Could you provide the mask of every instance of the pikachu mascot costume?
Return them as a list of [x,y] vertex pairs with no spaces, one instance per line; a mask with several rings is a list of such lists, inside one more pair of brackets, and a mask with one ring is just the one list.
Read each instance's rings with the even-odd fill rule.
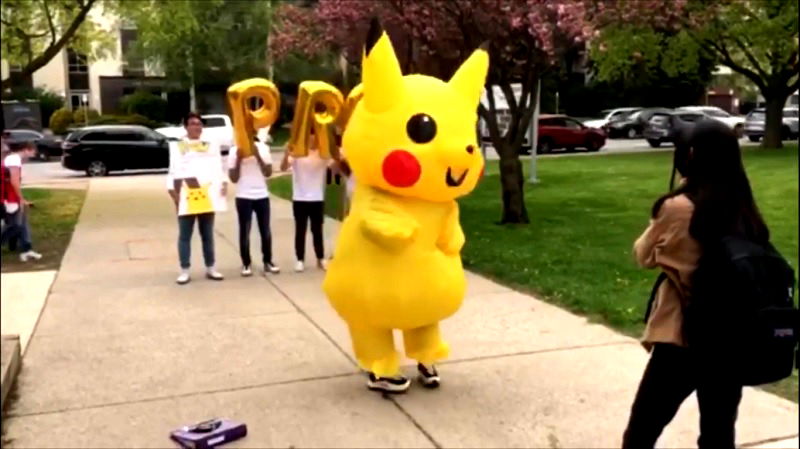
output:
[[356,180],[351,212],[342,224],[335,255],[328,268],[323,287],[333,307],[348,325],[355,354],[361,368],[369,374],[368,388],[385,392],[404,392],[411,382],[400,374],[400,360],[393,341],[393,329],[402,330],[406,355],[417,361],[421,383],[428,387],[438,387],[439,377],[433,364],[447,357],[450,349],[440,336],[439,322],[455,313],[463,301],[466,285],[460,254],[465,238],[459,222],[459,210],[455,199],[471,192],[481,177],[484,165],[476,134],[477,110],[488,69],[489,59],[486,49],[477,49],[462,65],[448,82],[417,74],[403,76],[390,39],[374,19],[367,38],[362,63],[363,95],[346,126],[342,142]]

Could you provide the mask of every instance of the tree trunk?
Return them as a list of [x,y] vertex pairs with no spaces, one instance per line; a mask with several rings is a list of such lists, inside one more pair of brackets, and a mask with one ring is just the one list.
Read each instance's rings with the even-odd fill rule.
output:
[[782,148],[783,108],[788,96],[772,94],[768,96],[765,95],[766,108],[765,132],[762,146],[765,148]]
[[529,219],[524,199],[523,189],[524,177],[521,161],[518,157],[507,157],[511,149],[500,149],[500,174],[502,190],[503,211],[501,220],[501,224],[516,223],[526,224],[529,223]]

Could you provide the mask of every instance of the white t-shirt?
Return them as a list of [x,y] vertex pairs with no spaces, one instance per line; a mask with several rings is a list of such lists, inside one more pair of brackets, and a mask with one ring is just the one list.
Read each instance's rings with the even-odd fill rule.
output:
[[[17,167],[21,169],[22,163],[22,159],[18,153],[10,153],[5,157],[4,162],[4,166],[8,168]],[[6,202],[5,204],[7,213],[12,213],[16,212],[20,204],[16,202]],[[21,176],[21,170],[20,173]]]
[[[266,180],[259,166],[258,160],[253,156],[242,159],[240,170],[240,177],[236,185],[236,197],[246,199],[261,199],[270,197]],[[272,164],[272,161],[269,147],[265,144],[260,142],[256,142],[256,147],[263,161],[267,164]],[[235,146],[230,149],[228,156],[228,168],[231,169],[235,166],[238,155],[237,149]]]
[[324,201],[324,192],[328,165],[328,161],[319,157],[318,152],[311,152],[308,156],[299,158],[290,157],[291,167],[292,165],[293,201],[311,202]]

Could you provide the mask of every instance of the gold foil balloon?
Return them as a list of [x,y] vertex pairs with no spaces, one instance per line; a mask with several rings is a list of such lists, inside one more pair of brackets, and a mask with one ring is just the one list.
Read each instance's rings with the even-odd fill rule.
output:
[[[280,106],[280,95],[278,89],[271,81],[261,78],[252,78],[231,85],[227,91],[227,98],[229,113],[233,122],[235,142],[240,156],[244,158],[252,155],[255,149],[254,144],[254,138],[258,129],[272,125],[278,117]],[[261,101],[261,106],[254,110],[250,108],[250,103],[255,98]]]
[[320,157],[327,158],[338,151],[334,134],[334,127],[338,122],[338,117],[343,108],[344,102],[342,94],[333,86],[321,81],[305,81],[300,84],[290,133],[289,146],[294,157],[306,157],[309,152],[309,137],[313,128],[319,147]]
[[344,107],[338,117],[337,124],[342,130],[344,130],[356,106],[363,96],[363,88],[362,84],[359,84],[353,88],[348,95],[344,103]]

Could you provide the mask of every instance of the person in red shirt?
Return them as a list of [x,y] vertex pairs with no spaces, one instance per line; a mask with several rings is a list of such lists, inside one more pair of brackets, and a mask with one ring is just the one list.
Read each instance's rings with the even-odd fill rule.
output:
[[32,142],[11,142],[9,146],[9,151],[2,159],[2,197],[4,213],[4,226],[0,235],[0,241],[4,244],[13,240],[19,240],[20,261],[40,260],[43,256],[33,250],[29,225],[27,217],[28,211],[32,204],[24,198],[21,188],[22,166],[23,162],[31,157],[36,150]]

